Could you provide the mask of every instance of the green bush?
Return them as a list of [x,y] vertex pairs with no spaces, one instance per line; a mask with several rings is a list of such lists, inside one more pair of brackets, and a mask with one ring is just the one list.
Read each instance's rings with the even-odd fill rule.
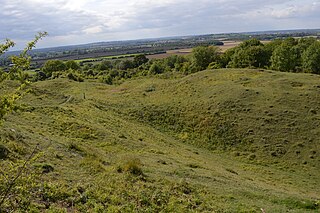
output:
[[67,75],[67,77],[68,79],[80,82],[83,82],[84,80],[79,74],[71,72],[70,71]]
[[0,144],[0,159],[6,159],[8,157],[9,151],[4,145]]
[[63,76],[63,72],[53,72],[51,76],[52,79],[59,78],[61,76]]
[[52,165],[45,163],[41,164],[36,164],[35,166],[36,168],[40,168],[42,171],[42,173],[49,173],[53,171],[54,171],[54,167]]
[[0,161],[0,212],[29,212],[30,209],[35,205],[31,198],[37,197],[39,192],[38,190],[40,186],[38,181],[40,173],[38,170],[30,166],[30,162],[34,161],[34,159],[29,159],[29,162],[21,161],[19,160],[15,162],[9,161],[11,160]]
[[63,71],[67,69],[67,68],[64,62],[60,60],[48,60],[43,66],[41,70],[45,73],[46,73],[47,76],[51,76],[53,72],[59,71]]
[[78,152],[82,152],[83,151],[80,146],[74,143],[72,143],[68,145],[68,149],[71,150]]
[[210,63],[217,61],[219,56],[218,53],[218,48],[213,46],[207,46],[209,47],[201,46],[200,46],[193,49],[192,52],[194,63],[194,64],[202,70],[206,69]]
[[142,163],[141,163],[140,159],[136,158],[130,158],[132,159],[128,159],[121,168],[121,171],[127,172],[133,175],[138,175],[136,176],[143,175],[142,167]]
[[111,75],[107,74],[109,75],[100,76],[99,79],[100,82],[103,83],[107,84],[112,85],[113,81],[113,77],[112,79]]

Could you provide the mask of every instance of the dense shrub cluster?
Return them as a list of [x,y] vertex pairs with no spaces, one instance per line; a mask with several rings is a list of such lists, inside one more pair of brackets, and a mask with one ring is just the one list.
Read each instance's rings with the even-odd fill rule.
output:
[[300,39],[288,38],[284,40],[275,40],[269,43],[264,44],[257,40],[253,39],[244,42],[239,46],[229,50],[221,56],[223,66],[235,68],[265,68],[279,71],[292,72],[308,72],[316,74],[320,74],[320,42],[313,38],[302,38]]

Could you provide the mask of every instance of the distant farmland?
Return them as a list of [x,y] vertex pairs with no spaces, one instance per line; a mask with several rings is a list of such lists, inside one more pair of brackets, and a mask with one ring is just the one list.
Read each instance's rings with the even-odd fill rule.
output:
[[[168,50],[166,52],[153,54],[146,54],[148,59],[161,59],[166,58],[173,55],[181,55],[183,56],[191,54],[192,50],[192,48],[186,48],[182,49]],[[76,61],[81,62],[86,62],[87,60],[100,61],[104,59],[111,59],[132,58],[136,55],[140,54],[138,53],[134,54],[114,55],[113,56],[93,57],[92,58],[80,59],[76,60]],[[225,41],[223,46],[218,46],[218,48],[220,48],[222,52],[224,52],[229,49],[235,47],[241,43],[240,41]]]
[[147,58],[152,59],[162,59],[168,57],[172,55],[187,55],[191,53],[192,52],[192,48],[187,48],[189,49],[185,49],[169,50],[165,52],[167,53],[164,53],[148,55]]
[[220,48],[222,52],[224,52],[229,49],[233,48],[239,45],[242,41],[224,41],[224,45],[223,46],[219,46],[219,48]]
[[[156,54],[146,56],[150,59],[162,59],[168,57],[172,55],[188,55],[192,52],[192,48],[186,48],[188,49],[184,49],[170,50],[166,51],[166,53]],[[224,41],[224,45],[218,46],[217,47],[221,49],[222,52],[224,52],[229,49],[237,46],[242,42],[240,41]],[[262,41],[264,43],[269,41]]]
[[[53,58],[51,59],[58,60],[75,60],[79,62],[94,62],[101,61],[104,59],[114,60],[115,59],[128,58],[128,59],[132,58],[136,55],[141,54],[145,54],[143,53],[116,54],[115,51],[113,54],[107,53],[109,54],[88,54],[87,57],[79,56],[70,56]],[[159,53],[146,53],[148,59],[161,59],[174,55],[181,55],[183,56],[191,54],[192,50],[192,48],[184,48],[180,49],[169,50]],[[227,50],[237,46],[242,42],[240,41],[223,41],[225,45],[217,46],[217,47],[221,49],[221,52],[225,52]],[[34,62],[41,64],[48,60],[49,59],[43,59],[39,60],[34,60]],[[268,41],[262,41],[262,43],[266,43],[270,41]]]

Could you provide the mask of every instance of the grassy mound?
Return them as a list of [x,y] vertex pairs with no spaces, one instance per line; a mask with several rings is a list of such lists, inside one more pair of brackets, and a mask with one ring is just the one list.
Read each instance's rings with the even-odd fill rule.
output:
[[[175,212],[211,212],[215,211],[238,212],[261,212],[261,208],[268,212],[281,212],[285,211],[302,212],[319,210],[320,192],[318,188],[319,182],[319,99],[320,85],[319,76],[254,70],[224,70],[205,71],[177,79],[145,78],[128,81],[118,86],[112,86],[93,82],[77,82],[61,79],[39,82],[32,85],[31,92],[21,100],[21,110],[7,117],[1,129],[1,146],[5,157],[0,162],[3,170],[15,174],[14,165],[19,165],[36,149],[36,155],[28,164],[13,194],[16,199],[7,199],[2,208],[6,210],[13,208],[28,211],[65,211],[156,212],[160,211]],[[1,176],[0,187],[2,193],[7,179]]]
[[258,70],[217,70],[203,72],[175,80],[163,80],[155,79],[136,81],[132,81],[122,85],[120,94],[109,94],[110,107],[119,113],[132,117],[144,123],[148,123],[160,130],[172,132],[176,137],[195,145],[206,148],[233,151],[235,155],[244,157],[262,164],[277,163],[290,167],[294,165],[305,164],[319,168],[319,156],[320,119],[320,99],[318,98],[320,90],[319,76],[314,75],[286,73]]

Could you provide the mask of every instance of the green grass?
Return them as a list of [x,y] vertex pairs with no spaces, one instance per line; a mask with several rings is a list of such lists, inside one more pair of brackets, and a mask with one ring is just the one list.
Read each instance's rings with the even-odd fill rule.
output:
[[222,69],[224,70],[205,71],[180,78],[164,79],[160,77],[143,78],[127,81],[120,85],[106,85],[92,81],[78,82],[61,79],[39,82],[32,85],[32,92],[21,100],[22,107],[20,111],[7,116],[1,130],[2,143],[9,151],[6,162],[16,158],[25,159],[38,142],[41,154],[33,163],[34,169],[42,169],[40,190],[36,191],[29,209],[52,212],[62,211],[129,212],[260,212],[262,207],[266,212],[319,212],[320,193],[319,188],[319,135],[320,77],[316,75],[284,73],[268,71]]

